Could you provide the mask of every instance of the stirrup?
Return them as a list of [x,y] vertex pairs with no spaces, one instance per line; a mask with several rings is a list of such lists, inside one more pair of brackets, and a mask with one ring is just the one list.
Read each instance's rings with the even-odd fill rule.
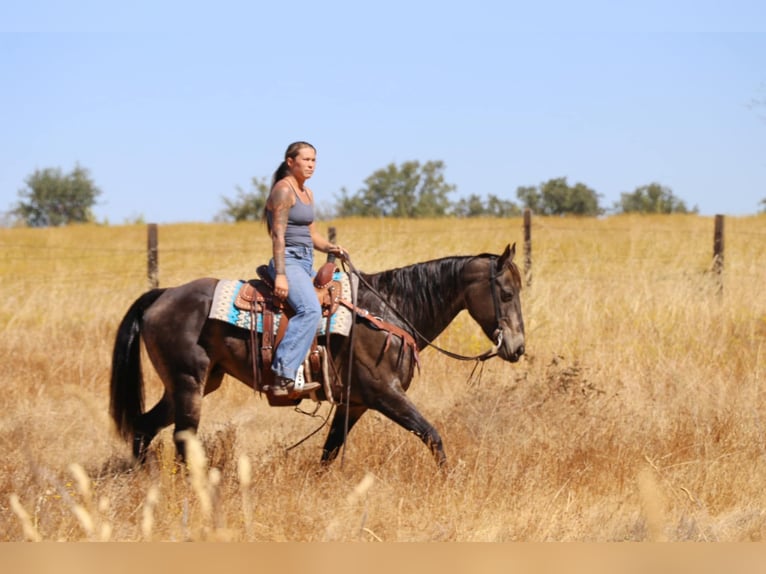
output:
[[305,394],[315,391],[321,387],[320,383],[312,382],[306,382],[304,374],[304,368],[301,364],[296,374],[296,379],[294,380],[277,376],[275,379],[275,385],[270,390],[275,397],[286,397],[297,398]]
[[293,390],[297,392],[302,392],[306,386],[306,382],[304,374],[304,366],[305,365],[301,364],[296,373],[296,377],[293,384]]

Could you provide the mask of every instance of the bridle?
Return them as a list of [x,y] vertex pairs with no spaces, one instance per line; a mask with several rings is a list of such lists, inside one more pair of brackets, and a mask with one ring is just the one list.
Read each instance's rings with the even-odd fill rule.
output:
[[490,291],[492,298],[495,316],[496,324],[497,325],[492,338],[496,342],[492,349],[492,356],[496,356],[498,350],[502,344],[503,340],[503,331],[500,324],[501,319],[500,308],[497,291],[494,287],[495,281],[497,277],[497,271],[496,267],[497,257],[493,255],[490,260]]
[[490,255],[490,272],[489,283],[497,326],[493,333],[493,339],[495,343],[490,349],[480,354],[471,356],[463,355],[447,350],[431,342],[423,335],[388,301],[386,297],[365,280],[363,276],[353,264],[347,254],[343,261],[348,264],[349,268],[369,290],[379,298],[387,308],[391,310],[416,336],[425,341],[426,345],[453,359],[464,361],[485,361],[496,356],[503,340],[503,335],[500,323],[501,318],[498,297],[494,286],[497,275],[497,256]]

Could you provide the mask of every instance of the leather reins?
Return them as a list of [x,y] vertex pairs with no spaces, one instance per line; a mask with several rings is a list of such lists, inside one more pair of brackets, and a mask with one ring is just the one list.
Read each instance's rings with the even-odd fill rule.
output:
[[495,341],[495,345],[485,352],[472,356],[462,355],[445,349],[431,342],[414,327],[409,320],[405,317],[387,300],[385,296],[376,289],[365,279],[347,255],[342,260],[344,264],[348,263],[350,271],[356,275],[362,283],[384,303],[408,328],[412,330],[413,334],[424,341],[426,345],[453,359],[464,361],[485,361],[497,355],[497,351],[502,343],[502,330],[500,326],[500,306],[494,284],[497,275],[496,266],[497,256],[490,256],[490,275],[489,282],[497,326],[493,334]]

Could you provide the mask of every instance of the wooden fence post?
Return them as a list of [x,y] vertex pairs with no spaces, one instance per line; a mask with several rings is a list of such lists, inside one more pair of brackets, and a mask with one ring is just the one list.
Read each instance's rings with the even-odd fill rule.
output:
[[526,284],[529,287],[532,283],[532,254],[531,231],[531,210],[528,208],[524,210],[524,269]]
[[[336,229],[333,225],[328,228],[328,240],[335,245],[336,241]],[[336,257],[332,254],[328,254],[327,259],[328,262],[335,262]]]
[[723,291],[723,277],[724,255],[724,215],[717,214],[715,217],[713,253],[713,264],[712,269],[717,282],[717,293],[720,295]]
[[150,290],[159,287],[158,274],[158,233],[157,224],[153,223],[148,224],[147,251],[148,270],[147,273]]

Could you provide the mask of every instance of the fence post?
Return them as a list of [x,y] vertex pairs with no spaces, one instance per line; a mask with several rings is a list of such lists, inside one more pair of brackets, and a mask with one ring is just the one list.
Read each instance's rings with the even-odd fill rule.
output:
[[[336,242],[336,229],[333,225],[328,228],[328,238],[329,242],[335,244]],[[327,254],[327,262],[335,262],[336,256],[333,254]]]
[[723,277],[724,255],[724,215],[717,214],[715,217],[713,253],[713,264],[712,269],[717,282],[717,292],[720,296],[723,291]]
[[148,261],[147,273],[150,290],[159,287],[158,274],[158,233],[157,224],[153,223],[148,224],[147,249],[147,263]]
[[528,208],[524,210],[524,269],[526,284],[529,287],[532,283],[532,254],[531,231],[531,210]]

